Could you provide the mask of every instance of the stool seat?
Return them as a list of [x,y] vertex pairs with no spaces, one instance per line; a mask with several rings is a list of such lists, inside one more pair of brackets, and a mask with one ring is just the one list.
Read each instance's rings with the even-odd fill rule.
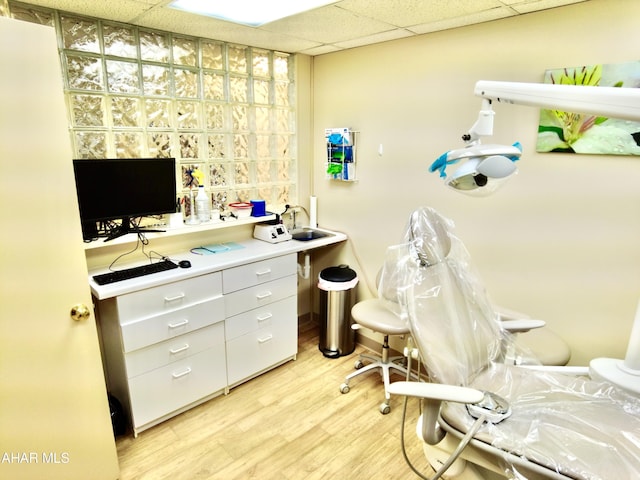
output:
[[387,308],[381,300],[377,298],[359,301],[351,310],[351,314],[354,321],[361,326],[384,334],[393,335],[404,335],[409,333],[409,329],[405,322]]

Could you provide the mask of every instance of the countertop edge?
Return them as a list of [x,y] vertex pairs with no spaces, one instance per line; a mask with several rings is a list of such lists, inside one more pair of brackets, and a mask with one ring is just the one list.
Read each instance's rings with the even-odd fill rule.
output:
[[[192,266],[188,268],[180,268],[145,276],[104,285],[99,285],[92,279],[93,275],[108,272],[107,268],[96,269],[89,272],[89,285],[93,296],[99,300],[104,300],[126,294],[215,272],[221,270],[289,254],[305,252],[347,241],[347,234],[318,228],[331,236],[306,241],[290,240],[278,243],[271,243],[253,238],[235,241],[241,248],[221,253],[206,255],[200,255],[187,251],[171,255],[167,258],[177,263],[182,260],[189,260]],[[132,267],[138,264],[122,265],[122,268]]]

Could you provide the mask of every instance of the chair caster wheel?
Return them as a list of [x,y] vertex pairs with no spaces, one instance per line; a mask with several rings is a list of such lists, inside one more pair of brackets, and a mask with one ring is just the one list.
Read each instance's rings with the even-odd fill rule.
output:
[[342,383],[344,384],[340,385],[340,392],[343,394],[345,394],[349,392],[350,391],[350,387],[346,383]]
[[389,404],[385,403],[382,403],[379,408],[381,414],[385,415],[389,413],[390,413],[390,408]]
[[359,359],[354,362],[354,367],[357,371],[358,370],[364,367],[364,363]]

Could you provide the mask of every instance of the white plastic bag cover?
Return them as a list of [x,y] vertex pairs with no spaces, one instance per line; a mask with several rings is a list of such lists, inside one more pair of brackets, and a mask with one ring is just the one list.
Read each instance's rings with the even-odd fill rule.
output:
[[[640,399],[606,382],[597,382],[587,378],[522,368],[502,362],[505,348],[513,345],[513,338],[502,329],[480,279],[471,266],[469,254],[454,233],[454,224],[429,208],[421,208],[413,213],[406,229],[403,243],[388,249],[380,284],[380,297],[387,299],[388,307],[406,319],[432,382],[466,386],[494,392],[510,402],[513,413],[509,418],[496,425],[484,424],[477,437],[498,449],[575,479],[640,479]],[[458,429],[465,431],[473,422],[464,405],[451,405],[443,407],[442,416]],[[510,456],[502,455],[505,474],[513,476],[521,468],[513,464]]]

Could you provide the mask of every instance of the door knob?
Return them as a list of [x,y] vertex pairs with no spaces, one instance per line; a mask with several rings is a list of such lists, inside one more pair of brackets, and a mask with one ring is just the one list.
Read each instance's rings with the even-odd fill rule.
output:
[[78,304],[73,306],[70,313],[71,318],[76,321],[82,321],[88,319],[90,316],[90,309],[86,305],[82,304]]

